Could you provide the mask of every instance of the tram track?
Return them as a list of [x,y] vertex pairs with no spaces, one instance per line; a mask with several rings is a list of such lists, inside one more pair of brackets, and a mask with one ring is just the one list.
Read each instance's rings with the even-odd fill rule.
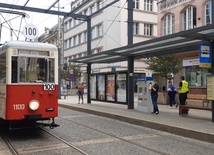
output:
[[40,128],[41,130],[49,134],[63,143],[72,148],[76,150],[84,155],[89,155],[83,151],[74,145],[75,144],[70,143],[62,138],[61,138],[55,134],[54,134],[43,128]]
[[[29,154],[35,153],[37,154],[42,151],[54,151],[54,150],[66,148],[67,150],[70,149],[71,153],[77,155],[87,155],[89,154],[85,152],[79,148],[60,137],[50,132],[47,129],[40,127],[36,129],[38,129],[42,132],[45,134],[57,140],[58,142],[54,144],[42,145],[37,146],[29,145],[29,147],[22,148],[18,147],[16,139],[19,139],[15,137],[15,141],[13,140],[11,140],[11,135],[6,132],[1,133],[2,142],[6,143],[5,144],[5,151],[7,151],[7,155],[10,151],[11,155],[17,155],[26,154],[31,153]],[[26,143],[32,144],[30,142],[26,141]],[[35,143],[40,143],[35,141],[37,140],[34,140]],[[32,139],[31,137],[30,139]]]
[[128,143],[142,148],[158,154],[163,155],[169,155],[168,153],[159,151],[160,150],[153,149],[146,146],[141,145],[132,141],[119,137],[113,134],[112,134],[102,131],[99,130],[86,125],[81,124],[76,122],[69,119],[64,118],[59,116],[59,118],[70,122],[78,125],[89,129],[95,131],[99,132],[100,133],[104,134],[113,138],[123,141]]
[[1,136],[3,140],[8,147],[10,151],[12,154],[13,155],[19,155],[19,154],[16,148],[12,145],[7,137],[2,135],[3,136]]

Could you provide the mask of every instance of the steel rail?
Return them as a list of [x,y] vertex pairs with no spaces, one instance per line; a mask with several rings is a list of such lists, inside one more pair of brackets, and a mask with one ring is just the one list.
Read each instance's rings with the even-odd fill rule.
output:
[[19,155],[19,154],[17,150],[15,148],[9,141],[6,137],[2,135],[3,136],[1,136],[4,141],[13,155]]
[[64,143],[72,148],[73,148],[78,151],[84,155],[88,155],[88,154],[80,149],[74,145],[70,143],[56,135],[43,128],[39,128],[42,130],[54,137]]

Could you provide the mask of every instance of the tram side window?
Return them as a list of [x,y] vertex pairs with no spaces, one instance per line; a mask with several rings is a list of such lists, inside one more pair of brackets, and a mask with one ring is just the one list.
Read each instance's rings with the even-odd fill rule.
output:
[[11,68],[12,72],[12,77],[11,75],[12,80],[11,78],[12,83],[17,83],[18,80],[16,79],[18,78],[17,75],[17,57],[12,57],[12,70]]
[[5,84],[6,82],[6,60],[5,53],[4,53],[0,55],[0,82],[1,84]]

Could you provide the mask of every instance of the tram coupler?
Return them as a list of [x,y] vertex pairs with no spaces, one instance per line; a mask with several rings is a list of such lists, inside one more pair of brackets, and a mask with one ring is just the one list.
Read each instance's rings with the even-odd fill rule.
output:
[[52,129],[56,127],[61,126],[57,124],[56,124],[53,117],[52,119],[51,117],[52,121],[51,123],[45,123],[41,122],[43,123],[37,123],[39,122],[35,123],[43,126],[47,126],[51,129]]
[[52,118],[52,122],[49,127],[51,128],[49,129],[53,129],[54,127],[58,127],[60,125],[55,124],[54,118]]

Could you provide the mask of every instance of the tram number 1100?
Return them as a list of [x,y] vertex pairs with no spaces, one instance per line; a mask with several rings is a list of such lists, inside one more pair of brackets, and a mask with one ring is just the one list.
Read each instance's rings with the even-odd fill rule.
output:
[[13,106],[14,110],[24,110],[25,108],[25,104],[14,104]]

